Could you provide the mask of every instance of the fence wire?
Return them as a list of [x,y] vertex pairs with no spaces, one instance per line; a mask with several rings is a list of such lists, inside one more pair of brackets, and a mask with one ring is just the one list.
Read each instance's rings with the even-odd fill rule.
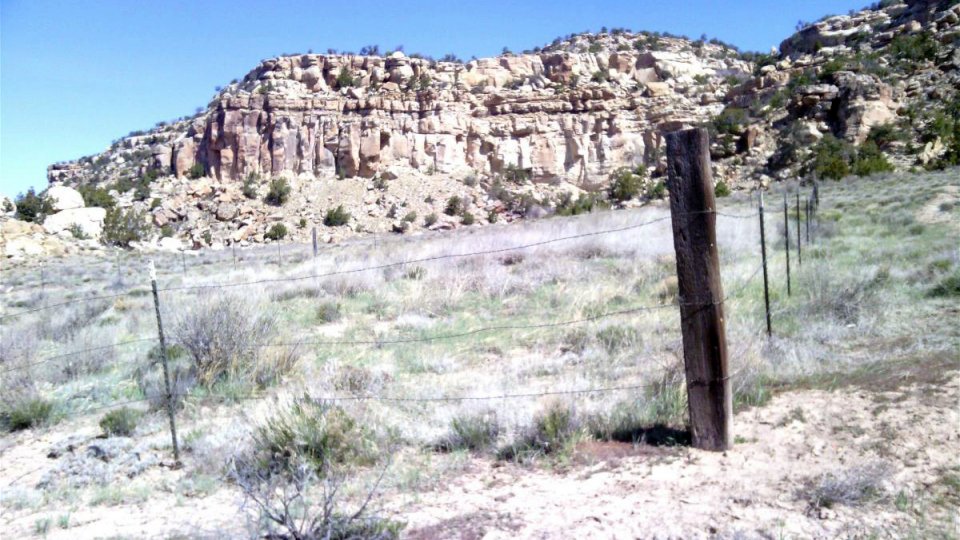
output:
[[[177,286],[159,287],[158,292],[188,291],[210,289],[222,289],[264,284],[301,281],[386,269],[441,260],[497,254],[533,248],[561,242],[629,231],[672,219],[672,215],[668,215],[632,225],[559,237],[510,247],[461,253],[446,254],[387,263],[353,269],[339,270],[322,273],[312,273],[308,275],[263,279],[243,282]],[[0,321],[79,303],[111,299],[132,295],[141,295],[149,292],[144,288],[138,287],[119,293],[79,298],[15,312],[0,316]],[[746,214],[731,214],[712,210],[700,212],[689,212],[680,215],[688,216],[692,215],[713,214],[736,219],[746,219],[757,217],[758,213]]]

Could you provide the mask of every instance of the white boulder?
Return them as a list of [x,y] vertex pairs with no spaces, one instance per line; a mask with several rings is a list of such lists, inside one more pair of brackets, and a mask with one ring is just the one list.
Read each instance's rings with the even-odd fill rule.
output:
[[84,208],[85,204],[82,195],[75,189],[65,186],[52,186],[46,192],[46,196],[50,199],[54,212],[58,212],[66,210]]
[[84,234],[92,238],[99,238],[102,232],[104,219],[106,214],[106,210],[99,207],[92,207],[88,208],[76,208],[61,211],[46,217],[43,224],[44,230],[49,234],[58,234],[63,231],[67,231],[74,225],[78,225]]

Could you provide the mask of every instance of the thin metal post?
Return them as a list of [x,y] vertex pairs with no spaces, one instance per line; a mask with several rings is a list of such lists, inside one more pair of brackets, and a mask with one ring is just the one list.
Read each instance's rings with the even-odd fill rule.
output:
[[798,266],[802,266],[802,246],[801,235],[800,212],[800,194],[798,189],[796,193],[796,205],[795,209],[796,225],[797,246],[798,256]]
[[810,241],[810,200],[808,197],[805,201],[804,211],[805,215],[806,240],[809,245]]
[[186,272],[185,255],[185,251],[181,250],[181,251],[182,273],[185,274]]
[[790,245],[789,220],[787,196],[786,189],[784,192],[783,206],[784,222],[784,235],[786,264],[786,279],[788,296],[792,295],[791,294],[790,260]]
[[318,246],[317,231],[316,227],[312,227],[312,241],[313,253],[313,257],[316,258],[318,254]]
[[156,278],[156,270],[152,259],[149,264],[149,271],[158,329],[162,367],[163,369],[164,380],[167,397],[166,402],[169,419],[174,456],[175,463],[179,465],[180,461],[175,419],[175,410],[174,401],[175,397],[171,389],[168,362],[168,357],[162,321]]
[[764,208],[763,201],[763,194],[761,190],[759,193],[759,209],[760,233],[762,260],[764,287],[764,295],[766,319],[767,336],[772,336],[772,330],[770,306],[768,277],[767,260],[765,241]]

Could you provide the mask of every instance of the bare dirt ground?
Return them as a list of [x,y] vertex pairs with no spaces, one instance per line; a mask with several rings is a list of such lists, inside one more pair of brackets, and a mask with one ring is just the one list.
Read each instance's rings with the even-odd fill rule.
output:
[[[744,412],[736,416],[736,449],[720,454],[679,447],[656,452],[623,444],[625,457],[610,457],[609,447],[594,455],[587,447],[576,463],[561,472],[485,466],[479,471],[453,480],[444,490],[423,498],[423,506],[406,515],[410,538],[685,538],[745,536],[750,537],[863,537],[874,535],[900,537],[913,533],[925,538],[933,522],[941,532],[958,531],[957,485],[945,485],[944,476],[957,475],[960,450],[960,377],[953,371],[939,384],[914,384],[875,391],[862,388],[794,391],[779,395],[767,406]],[[887,488],[906,511],[899,510],[891,497],[857,508],[812,509],[802,490],[806,481],[872,461],[886,461],[894,467]],[[929,512],[921,518],[913,510],[914,505]],[[930,436],[933,425],[939,430],[936,437]],[[931,501],[939,495],[943,507]]]
[[[433,490],[410,497],[387,497],[384,508],[406,522],[405,535],[411,538],[545,538],[868,537],[956,535],[960,444],[960,378],[952,361],[940,359],[870,375],[835,390],[799,390],[782,393],[765,405],[736,415],[737,445],[727,453],[710,453],[682,447],[657,447],[619,443],[584,443],[568,463],[545,467],[522,466],[478,458]],[[177,497],[169,487],[184,481],[183,472],[157,467],[134,482],[161,486],[146,502],[88,507],[70,516],[70,528],[61,530],[52,524],[45,536],[53,538],[245,536],[245,518],[236,510],[243,498],[228,486],[201,497]],[[812,508],[805,484],[874,461],[892,465],[881,497],[857,507]],[[26,433],[9,442],[2,454],[4,490],[37,482],[50,465],[44,450],[67,432],[97,432],[93,424],[79,428],[75,425],[37,435]],[[5,538],[37,536],[37,512],[5,510],[2,527]]]

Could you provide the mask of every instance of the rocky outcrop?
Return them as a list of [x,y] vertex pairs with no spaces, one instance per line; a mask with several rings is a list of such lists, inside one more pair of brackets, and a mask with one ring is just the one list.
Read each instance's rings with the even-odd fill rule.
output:
[[[664,127],[705,121],[718,112],[724,84],[698,88],[697,78],[749,74],[750,65],[719,45],[707,45],[696,51],[687,41],[666,38],[651,51],[635,50],[632,35],[602,37],[604,46],[597,52],[552,51],[477,60],[464,64],[408,58],[398,52],[388,57],[310,54],[269,59],[218,95],[207,112],[177,126],[177,131],[155,141],[133,140],[129,143],[151,157],[143,167],[182,177],[199,163],[208,176],[221,180],[241,180],[250,176],[305,175],[320,179],[342,176],[371,178],[390,169],[428,171],[457,176],[500,174],[509,169],[525,170],[537,182],[571,182],[579,185],[606,177],[615,167],[643,162],[658,144]],[[80,182],[87,170],[70,165],[51,167],[50,180]],[[589,47],[596,48],[602,38],[596,36]]]
[[[955,46],[960,38],[960,5],[950,1],[908,0],[808,24],[769,57],[742,54],[721,44],[623,31],[572,36],[541,49],[460,63],[431,60],[397,53],[380,56],[302,54],[266,59],[242,78],[227,86],[197,115],[123,138],[102,154],[50,166],[47,178],[57,185],[99,184],[110,189],[127,185],[126,192],[110,191],[120,205],[147,213],[152,223],[192,247],[264,241],[266,231],[281,222],[295,239],[306,240],[311,226],[322,226],[324,212],[341,204],[352,215],[346,227],[325,229],[324,237],[427,227],[425,216],[442,215],[448,197],[461,197],[477,223],[519,219],[535,207],[551,209],[565,195],[604,189],[617,168],[644,165],[653,177],[664,173],[663,134],[690,125],[709,125],[716,131],[712,151],[716,176],[735,188],[805,175],[813,145],[831,135],[859,146],[877,126],[893,126],[905,133],[900,139],[924,144],[892,143],[884,149],[900,167],[934,163],[949,145],[932,143],[916,113],[939,106],[956,95],[960,82],[960,57]],[[935,58],[900,58],[891,50],[906,39],[923,38],[939,49]],[[284,178],[291,187],[290,202],[278,208],[263,202],[271,179]],[[458,220],[437,219],[431,227],[452,227]],[[137,177],[148,183],[131,187]]]

